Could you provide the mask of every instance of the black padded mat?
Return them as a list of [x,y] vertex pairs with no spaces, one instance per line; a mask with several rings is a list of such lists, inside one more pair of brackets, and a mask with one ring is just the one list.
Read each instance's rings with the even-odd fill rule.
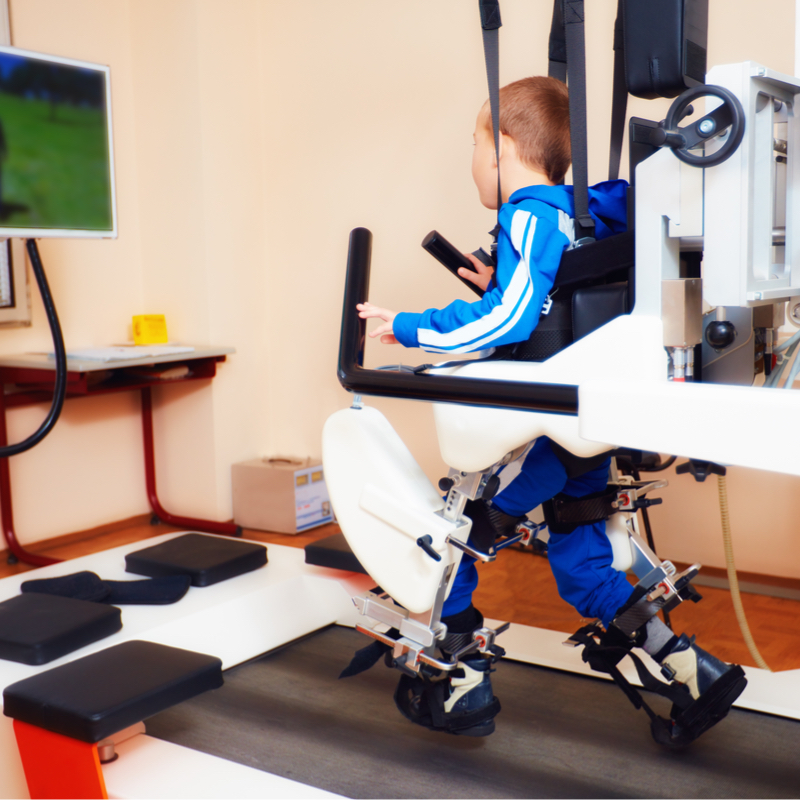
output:
[[31,592],[18,595],[0,603],[0,658],[30,665],[43,665],[117,632],[122,628],[121,613],[118,608],[99,603]]
[[170,706],[222,685],[221,660],[213,656],[146,641],[133,640],[116,645],[11,684],[3,691],[4,715],[85,742],[97,742]]
[[[617,687],[608,682],[508,661],[500,663],[493,677],[494,690],[503,705],[494,735],[483,739],[470,739],[429,732],[402,719],[391,698],[400,674],[379,664],[360,676],[336,680],[354,651],[369,641],[352,629],[332,627],[225,673],[225,686],[157,715],[147,722],[148,734],[353,798],[595,798],[616,797],[691,798],[748,798],[797,797],[800,790],[800,722],[736,710],[684,752],[667,752],[652,740],[645,711],[636,711]],[[666,713],[656,697],[653,706]]]
[[344,534],[338,533],[304,546],[305,563],[320,566],[365,574],[366,571],[348,545]]
[[126,571],[150,577],[162,577],[174,575],[190,575],[193,586],[205,587],[260,568],[267,563],[267,548],[261,544],[195,533],[189,533],[125,555]]

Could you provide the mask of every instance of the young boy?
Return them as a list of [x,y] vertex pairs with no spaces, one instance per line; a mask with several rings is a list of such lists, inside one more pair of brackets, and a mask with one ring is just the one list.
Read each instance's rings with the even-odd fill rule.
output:
[[[488,102],[478,113],[472,171],[482,205],[496,210],[498,170],[502,189],[496,271],[468,255],[478,272],[461,269],[460,274],[486,291],[481,300],[472,303],[456,300],[445,308],[416,313],[398,313],[366,303],[357,306],[361,319],[380,318],[384,322],[369,334],[383,341],[443,354],[473,352],[527,340],[537,323],[564,251],[574,242],[574,208],[572,187],[559,185],[570,165],[569,108],[566,85],[552,78],[532,77],[511,84],[500,90],[500,127],[499,160],[496,156]],[[561,596],[585,617],[598,617],[607,629],[634,603],[642,622],[633,639],[664,667],[664,674],[685,687],[695,702],[732,668],[704,652],[684,635],[678,637],[656,616],[653,604],[635,595],[624,573],[612,569],[613,553],[603,522],[581,525],[568,534],[550,533],[548,556]],[[469,502],[466,512],[473,521],[473,534],[509,535],[528,512],[560,492],[577,498],[606,489],[609,459],[580,476],[570,476],[546,437],[539,438],[528,451],[517,473],[509,479],[513,464],[501,476],[501,489],[491,501]],[[478,737],[492,732],[499,705],[494,699],[489,678],[490,660],[479,656],[465,657],[451,679],[443,710],[444,730]],[[471,602],[478,581],[474,562],[465,556],[444,606],[442,620],[449,628],[441,649],[453,653],[471,639],[471,632],[482,625],[482,616]],[[597,239],[622,231],[626,228],[625,182],[616,180],[589,188],[589,210],[595,222]],[[405,678],[397,697],[399,709],[413,721],[427,724],[414,710],[421,698]],[[735,699],[726,692],[720,719]],[[628,621],[625,632],[633,635]]]

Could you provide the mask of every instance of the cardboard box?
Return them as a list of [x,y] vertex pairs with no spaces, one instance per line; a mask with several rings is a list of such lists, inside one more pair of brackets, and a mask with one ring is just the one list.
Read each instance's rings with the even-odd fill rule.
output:
[[234,520],[237,525],[252,529],[293,534],[334,521],[321,462],[297,458],[273,457],[252,460],[232,465],[232,487]]

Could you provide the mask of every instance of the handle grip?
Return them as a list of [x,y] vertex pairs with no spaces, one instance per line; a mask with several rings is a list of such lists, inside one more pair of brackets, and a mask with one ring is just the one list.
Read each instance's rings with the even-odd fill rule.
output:
[[484,291],[468,280],[458,275],[458,269],[462,267],[476,273],[473,263],[439,233],[433,230],[422,240],[422,247],[435,258],[463,283],[480,296],[484,296]]

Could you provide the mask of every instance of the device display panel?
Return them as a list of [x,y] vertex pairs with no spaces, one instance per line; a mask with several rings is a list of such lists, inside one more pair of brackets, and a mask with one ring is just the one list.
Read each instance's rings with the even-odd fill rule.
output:
[[105,66],[0,46],[0,237],[115,237],[117,232],[114,181],[109,69]]

